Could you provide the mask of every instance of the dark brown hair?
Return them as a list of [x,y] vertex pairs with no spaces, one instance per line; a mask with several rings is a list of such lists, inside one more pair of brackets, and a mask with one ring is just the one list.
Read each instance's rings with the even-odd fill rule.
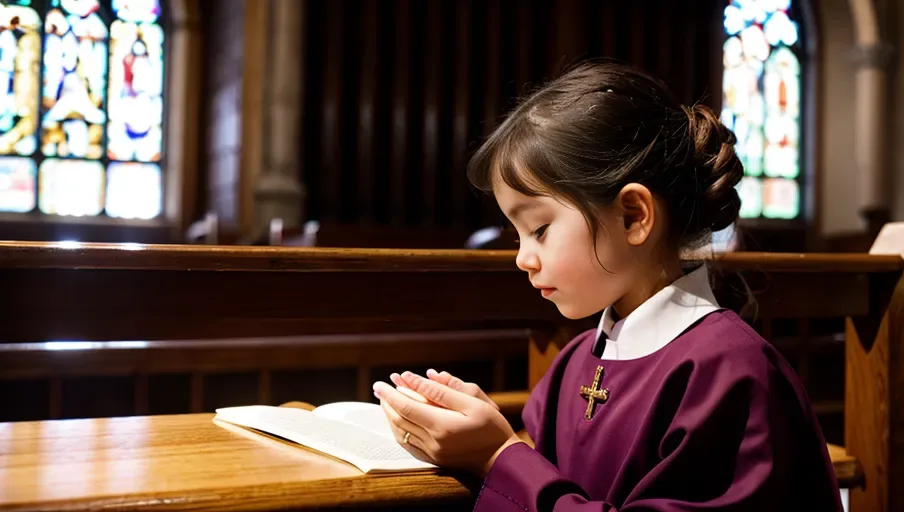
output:
[[626,65],[605,61],[582,63],[536,91],[519,104],[476,152],[469,163],[468,176],[473,186],[491,192],[495,173],[510,187],[528,196],[551,195],[562,197],[583,212],[595,239],[598,233],[599,207],[610,204],[628,183],[641,183],[666,203],[670,242],[678,249],[696,245],[710,233],[730,226],[738,217],[740,202],[735,186],[743,175],[742,165],[734,152],[735,136],[720,121],[710,108],[702,105],[686,106],[680,104],[663,82]]

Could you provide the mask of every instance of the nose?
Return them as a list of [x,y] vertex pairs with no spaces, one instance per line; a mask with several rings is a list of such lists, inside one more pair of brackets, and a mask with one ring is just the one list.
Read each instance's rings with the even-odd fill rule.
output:
[[527,272],[536,272],[540,270],[539,259],[535,252],[529,249],[522,244],[519,249],[516,259],[516,266],[521,270]]

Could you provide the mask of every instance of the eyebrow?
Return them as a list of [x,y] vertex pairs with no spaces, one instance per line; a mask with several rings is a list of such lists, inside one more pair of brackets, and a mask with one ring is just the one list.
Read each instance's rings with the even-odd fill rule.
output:
[[522,202],[517,204],[513,207],[507,212],[507,217],[512,219],[516,218],[525,211],[531,209],[541,206],[537,203],[533,202]]

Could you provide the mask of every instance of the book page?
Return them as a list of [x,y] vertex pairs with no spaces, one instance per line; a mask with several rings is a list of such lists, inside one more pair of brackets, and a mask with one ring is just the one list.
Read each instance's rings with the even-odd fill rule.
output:
[[[381,405],[372,403],[347,401],[349,402],[334,402],[317,407],[312,411],[316,415],[322,417],[353,424],[388,437],[395,438]],[[396,386],[397,390],[403,394],[422,403],[428,403],[428,400],[418,393],[407,388]]]
[[313,410],[313,414],[323,418],[339,421],[362,427],[380,435],[394,439],[393,433],[383,410],[379,405],[362,402],[336,402],[317,407]]
[[400,446],[395,439],[348,423],[321,417],[311,412],[300,409],[263,406],[219,408],[215,419],[258,430],[286,439],[349,462],[365,472],[409,470],[434,468],[434,465],[417,460]]
[[893,222],[885,225],[879,233],[868,254],[881,255],[879,254],[891,255],[904,254],[904,222]]

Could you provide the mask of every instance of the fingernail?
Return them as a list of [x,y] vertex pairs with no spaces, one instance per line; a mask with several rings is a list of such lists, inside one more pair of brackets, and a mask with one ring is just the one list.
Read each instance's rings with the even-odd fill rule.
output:
[[432,373],[433,374],[437,374],[436,370],[431,368],[427,370],[428,375]]
[[382,395],[377,391],[374,391],[373,394],[377,399],[382,399]]
[[403,378],[406,379],[411,379],[415,376],[414,375],[413,373],[409,371],[405,371],[402,375]]

